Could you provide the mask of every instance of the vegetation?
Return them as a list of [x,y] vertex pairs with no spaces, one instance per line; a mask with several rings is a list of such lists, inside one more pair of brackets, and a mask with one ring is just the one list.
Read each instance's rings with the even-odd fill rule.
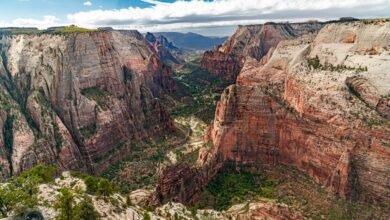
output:
[[[169,142],[165,138],[161,137],[147,143],[139,144],[131,143],[133,144],[126,144],[123,146],[131,149],[129,156],[122,160],[113,164],[103,172],[102,176],[110,180],[120,187],[121,192],[125,193],[129,193],[130,191],[145,187],[151,187],[157,182],[157,175],[156,170],[161,163],[166,159],[166,153],[173,147],[165,142]],[[122,176],[121,173],[126,169],[126,175]],[[132,178],[125,178],[129,176]]]
[[143,219],[146,220],[151,220],[150,214],[146,211],[145,211],[143,215]]
[[176,72],[175,78],[178,88],[178,92],[173,97],[179,101],[184,101],[183,105],[179,106],[172,111],[172,115],[175,117],[186,117],[194,115],[206,122],[207,124],[213,120],[217,102],[220,98],[220,94],[228,83],[216,76],[214,76],[200,69],[198,61],[194,61],[186,64],[187,66],[183,69]]
[[96,211],[91,198],[88,196],[84,196],[81,202],[75,206],[74,211],[75,209],[75,219],[86,220],[98,220],[101,218],[100,214]]
[[96,101],[97,105],[101,107],[103,110],[107,109],[109,105],[109,101],[108,99],[109,93],[106,91],[97,87],[92,87],[90,88],[82,89],[81,92],[81,94],[91,100],[92,100]]
[[355,71],[355,73],[365,72],[369,70],[368,69],[367,67],[362,67],[360,66],[356,68],[357,67],[351,67],[344,65],[345,64],[335,66],[326,62],[324,63],[326,64],[321,64],[320,60],[318,56],[316,56],[316,57],[308,59],[308,65],[313,69],[317,70],[317,69],[326,71],[330,71],[335,72],[335,71],[339,72],[347,70],[350,71]]
[[75,215],[73,207],[75,202],[74,200],[74,196],[72,192],[68,189],[64,188],[60,190],[61,194],[59,195],[57,199],[57,203],[55,204],[55,208],[57,209],[59,213],[56,219],[59,220],[73,220],[75,217]]
[[84,140],[88,140],[90,138],[94,135],[96,134],[97,126],[96,128],[96,123],[92,123],[92,124],[85,126],[81,128],[80,127],[80,132]]
[[124,83],[127,84],[127,82],[130,82],[133,78],[133,73],[131,69],[124,65],[122,68],[123,72]]
[[19,216],[23,214],[30,209],[36,208],[38,204],[37,191],[37,187],[39,184],[46,183],[53,181],[53,177],[56,170],[52,167],[48,167],[43,165],[38,165],[27,171],[22,172],[18,177],[14,177],[10,179],[7,183],[0,185],[0,217],[7,217],[13,215]]
[[116,191],[110,181],[104,178],[92,176],[88,174],[79,172],[71,172],[72,176],[82,179],[85,183],[87,187],[87,192],[91,194],[100,196],[107,197],[111,195]]
[[13,148],[13,126],[14,116],[10,114],[8,114],[3,128],[4,146],[5,148],[8,160],[11,161],[11,159]]
[[273,181],[258,174],[253,173],[248,171],[235,171],[229,168],[222,171],[210,182],[202,196],[200,203],[198,204],[198,208],[213,208],[217,210],[225,210],[229,208],[234,204],[245,202],[249,200],[255,199],[257,197],[265,197],[269,198],[273,197],[274,191],[274,185]]
[[76,219],[85,220],[96,220],[100,219],[100,214],[96,211],[91,198],[88,196],[84,195],[81,201],[76,205],[75,199],[75,195],[67,188],[60,189],[61,193],[57,198],[57,202],[54,207],[56,208],[59,213],[56,219],[59,220],[72,220]]

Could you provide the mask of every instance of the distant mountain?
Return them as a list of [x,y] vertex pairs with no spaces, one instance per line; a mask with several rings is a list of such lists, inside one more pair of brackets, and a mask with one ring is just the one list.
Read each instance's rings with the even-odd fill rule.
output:
[[145,35],[145,38],[154,49],[158,55],[159,57],[163,62],[172,66],[180,64],[183,62],[182,59],[186,54],[186,51],[177,47],[164,36],[162,35],[157,36],[157,37],[153,34],[149,32]]
[[183,48],[197,50],[207,50],[213,48],[214,46],[222,44],[227,38],[228,37],[211,37],[189,32],[189,33],[167,32],[160,32],[158,33],[154,33],[155,36],[163,35],[164,36],[176,46],[180,48]]

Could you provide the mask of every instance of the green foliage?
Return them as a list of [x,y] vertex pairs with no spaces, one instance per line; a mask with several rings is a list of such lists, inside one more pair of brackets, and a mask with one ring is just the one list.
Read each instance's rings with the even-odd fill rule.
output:
[[143,220],[151,220],[151,216],[150,215],[146,210],[143,215]]
[[9,114],[6,119],[3,129],[4,145],[7,155],[8,158],[11,162],[11,157],[13,149],[13,126],[14,116]]
[[100,214],[96,211],[91,198],[88,196],[84,196],[81,202],[74,207],[74,212],[75,218],[73,219],[88,220],[97,220],[101,219],[101,218]]
[[198,205],[199,208],[214,208],[217,210],[225,210],[229,208],[234,204],[241,203],[253,199],[257,196],[272,198],[274,195],[274,184],[272,180],[265,178],[260,175],[251,173],[246,171],[242,171],[240,172],[229,169],[223,169],[209,184],[206,190],[202,193],[200,202]]
[[172,112],[172,116],[181,117],[187,117],[193,115],[195,115],[207,123],[211,122],[213,120],[217,101],[219,100],[219,95],[221,91],[228,83],[221,78],[208,73],[208,72],[201,70],[198,63],[188,63],[186,68],[178,73],[177,71],[175,78],[178,89],[177,93],[173,94],[174,98],[180,101],[183,98],[191,98],[190,103],[186,103],[183,105],[175,108]]
[[54,28],[50,30],[46,30],[42,32],[44,33],[57,34],[65,34],[82,33],[90,33],[99,31],[95,29],[90,29],[79,27],[74,25],[70,25],[70,26],[61,27],[57,28]]
[[96,211],[91,198],[85,194],[77,205],[75,201],[75,196],[70,190],[66,188],[62,188],[60,191],[62,193],[58,197],[55,205],[54,206],[59,213],[56,219],[59,220],[72,220],[76,219],[85,220],[96,220],[100,219],[100,214]]
[[84,140],[88,140],[90,138],[95,134],[96,134],[96,132],[97,128],[96,123],[92,123],[92,124],[85,126],[81,128],[80,127],[80,132]]
[[88,193],[92,193],[93,194],[97,192],[98,188],[98,179],[94,177],[90,176],[87,176],[84,180],[85,183],[87,187],[87,191]]
[[39,164],[34,167],[28,170],[21,173],[17,178],[18,182],[22,183],[33,179],[35,181],[35,185],[39,184],[52,182],[54,179],[54,174],[56,173],[56,169],[54,167],[50,166],[46,166],[42,164]]
[[55,173],[55,169],[52,167],[48,167],[41,164],[21,173],[20,176],[12,178],[6,183],[0,186],[0,217],[6,217],[10,215],[22,215],[26,210],[34,208],[38,205],[37,192],[37,184],[47,183],[53,181],[53,177]]
[[124,66],[122,67],[123,73],[124,83],[127,84],[127,82],[131,81],[133,78],[133,74],[132,70],[127,67],[128,66]]
[[99,178],[99,181],[97,190],[97,194],[105,197],[111,195],[114,191],[112,184],[106,179],[102,178]]
[[318,56],[317,56],[313,58],[309,58],[307,61],[309,66],[310,67],[315,70],[319,69],[320,70],[329,71],[336,72],[334,71],[340,72],[346,70],[353,71],[357,74],[361,72],[367,72],[368,70],[368,68],[366,67],[362,67],[360,66],[356,68],[357,67],[351,67],[344,65],[345,64],[335,66],[326,62],[324,63],[326,64],[321,64],[320,60]]
[[0,217],[4,218],[13,215],[19,216],[23,215],[25,211],[29,209],[36,208],[38,204],[37,196],[34,191],[30,191],[29,189],[22,186],[17,186],[16,182],[10,182],[0,187]]
[[133,205],[132,202],[131,198],[129,198],[131,197],[127,195],[126,198],[126,206],[129,207]]
[[75,201],[74,200],[74,196],[72,192],[68,189],[64,188],[60,190],[61,194],[59,195],[57,199],[57,204],[56,202],[55,207],[56,209],[59,213],[56,219],[59,220],[71,220],[75,219],[75,215],[73,206],[74,206]]
[[98,105],[103,109],[107,109],[109,106],[108,97],[110,94],[106,91],[97,87],[93,87],[89,88],[86,88],[81,90],[81,94],[91,100],[92,100],[96,101],[97,105]]
[[63,138],[58,125],[54,118],[52,121],[53,130],[54,134],[55,145],[57,150],[60,150],[63,142]]
[[82,179],[85,183],[87,187],[87,191],[88,193],[106,197],[110,195],[115,192],[115,189],[109,180],[99,177],[95,177],[84,173],[78,172],[71,172],[72,176]]
[[318,55],[314,58],[309,58],[308,61],[309,66],[313,68],[314,69],[320,69],[322,65],[321,65]]

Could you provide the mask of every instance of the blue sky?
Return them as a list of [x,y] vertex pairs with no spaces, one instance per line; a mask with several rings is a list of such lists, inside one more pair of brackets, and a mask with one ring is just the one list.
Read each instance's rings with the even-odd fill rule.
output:
[[347,16],[352,16],[360,18],[390,17],[390,0],[320,0],[196,0],[3,0],[0,4],[0,27],[9,26],[37,27],[42,29],[48,27],[74,24],[85,27],[105,27],[109,26],[119,29],[136,29],[142,32],[151,31],[175,31],[186,32],[190,31],[208,35],[230,35],[238,25],[255,24],[270,21],[280,22],[285,21],[293,22],[317,19],[318,20],[327,20]]
[[[65,18],[67,14],[75,13],[80,11],[101,9],[105,9],[109,10],[114,9],[132,7],[130,6],[144,8],[152,5],[140,0],[91,0],[92,6],[85,6],[84,3],[88,1],[84,0],[5,0],[7,1],[2,0],[0,4],[1,7],[0,20],[11,20],[23,17],[28,18],[33,18],[38,19],[42,17],[42,15],[55,15],[61,18]],[[170,1],[165,0],[164,2],[171,2],[174,0]]]

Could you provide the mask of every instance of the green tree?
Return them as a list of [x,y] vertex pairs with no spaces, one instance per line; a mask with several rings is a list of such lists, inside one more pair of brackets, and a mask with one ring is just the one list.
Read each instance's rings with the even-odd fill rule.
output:
[[98,195],[102,195],[104,197],[111,195],[113,192],[114,191],[112,185],[107,179],[101,178],[99,182],[97,191]]
[[64,188],[60,190],[61,192],[62,193],[58,196],[58,200],[56,204],[55,203],[55,207],[59,212],[59,214],[56,219],[59,220],[71,220],[75,219],[74,210],[73,211],[74,196],[72,192],[68,189]]
[[13,215],[19,216],[29,209],[35,208],[38,204],[38,200],[36,195],[31,195],[22,188],[17,186],[13,183],[7,183],[0,187],[0,217],[7,217]]
[[145,211],[143,215],[143,219],[146,220],[151,220],[150,214],[146,211]]
[[78,204],[75,206],[74,211],[75,215],[75,219],[86,220],[98,220],[101,218],[100,214],[96,211],[91,198],[88,196],[84,196],[82,201]]
[[85,183],[87,187],[87,190],[88,192],[93,194],[97,192],[98,188],[98,179],[91,176],[87,176],[84,180]]
[[21,173],[17,179],[19,181],[30,180],[34,180],[36,185],[37,184],[52,182],[54,179],[54,174],[56,173],[56,169],[54,167],[50,166],[46,166],[42,164],[39,164],[34,167],[28,170]]

